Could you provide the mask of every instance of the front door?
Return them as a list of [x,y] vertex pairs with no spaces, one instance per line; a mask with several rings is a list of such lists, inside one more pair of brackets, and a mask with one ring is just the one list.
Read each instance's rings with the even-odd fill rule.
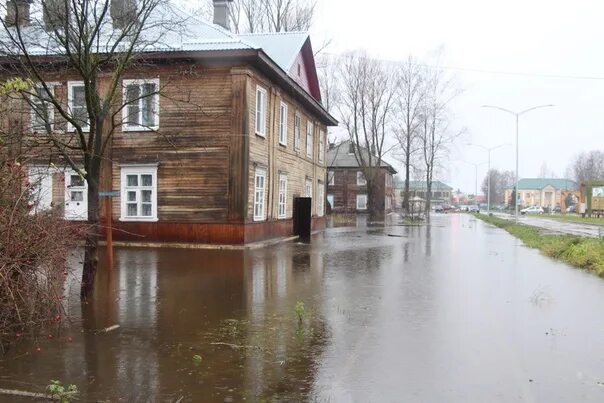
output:
[[65,218],[71,220],[87,220],[88,216],[87,199],[87,183],[84,178],[74,171],[68,169],[65,173]]

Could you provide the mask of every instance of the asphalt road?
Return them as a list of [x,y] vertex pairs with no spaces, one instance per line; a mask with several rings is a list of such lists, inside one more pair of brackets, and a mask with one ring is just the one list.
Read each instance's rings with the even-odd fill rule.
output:
[[[604,237],[604,226],[601,226],[593,224],[583,224],[547,218],[541,218],[537,216],[527,215],[519,216],[520,223],[544,229],[549,231],[566,234],[590,237]],[[493,213],[498,217],[506,219],[513,220],[515,216],[501,213]]]

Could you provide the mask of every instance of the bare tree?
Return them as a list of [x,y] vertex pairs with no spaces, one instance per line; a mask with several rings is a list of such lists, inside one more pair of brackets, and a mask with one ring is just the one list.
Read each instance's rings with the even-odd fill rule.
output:
[[515,175],[513,171],[500,171],[496,169],[491,169],[484,178],[480,188],[486,196],[488,192],[489,175],[490,177],[490,198],[491,202],[502,203],[505,201],[505,190],[513,187],[514,185]]
[[331,55],[325,54],[317,58],[317,68],[321,93],[322,104],[328,112],[332,112],[336,106],[340,101],[340,97],[338,83],[338,59]]
[[398,86],[397,91],[396,114],[395,133],[398,143],[405,171],[402,207],[404,211],[408,211],[409,205],[409,185],[412,161],[412,157],[418,149],[418,132],[421,121],[421,114],[425,96],[425,69],[421,66],[410,56],[407,60],[399,65],[397,69],[397,80]]
[[590,180],[600,180],[604,179],[604,151],[596,150],[592,150],[592,151],[580,153],[574,156],[567,170],[567,174],[579,183]]
[[539,175],[540,178],[555,178],[557,177],[556,173],[552,170],[550,170],[546,162],[544,161],[541,166],[540,168]]
[[[6,75],[23,77],[33,84],[31,88],[23,91],[24,99],[36,114],[36,118],[40,123],[34,136],[41,145],[47,145],[50,152],[58,154],[63,162],[81,176],[88,184],[88,221],[93,229],[86,234],[84,264],[81,289],[83,298],[92,291],[98,262],[99,220],[99,194],[101,167],[114,133],[123,123],[122,112],[127,106],[158,95],[158,87],[146,87],[138,92],[129,90],[122,98],[124,73],[138,63],[143,63],[142,54],[146,49],[161,42],[167,32],[178,26],[177,15],[171,11],[168,0],[32,0],[28,1],[10,0],[4,9],[6,17],[0,19],[3,29],[0,35],[0,47],[1,65]],[[53,84],[57,78],[66,75],[83,82],[74,95],[82,101],[81,106],[68,105],[63,92],[55,92]],[[31,10],[21,6],[31,3]]]
[[429,67],[426,82],[426,90],[421,115],[421,123],[419,133],[419,140],[423,163],[426,182],[426,201],[425,205],[426,217],[429,221],[430,216],[432,183],[435,171],[446,157],[450,146],[457,138],[463,134],[464,130],[455,131],[450,127],[449,104],[454,97],[458,95],[454,80],[446,76],[436,63],[435,67]]
[[341,120],[348,133],[356,159],[365,177],[367,184],[368,212],[374,216],[378,214],[376,196],[380,169],[385,155],[389,150],[386,140],[389,133],[388,129],[392,113],[395,94],[394,87],[394,77],[385,64],[359,52],[353,52],[342,57],[339,70],[340,92],[340,101],[339,105]]

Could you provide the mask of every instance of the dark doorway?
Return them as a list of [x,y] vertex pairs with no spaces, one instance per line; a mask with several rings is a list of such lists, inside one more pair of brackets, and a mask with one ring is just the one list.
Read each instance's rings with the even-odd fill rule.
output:
[[308,197],[298,197],[294,198],[293,215],[294,235],[298,235],[302,241],[309,242],[311,233],[311,212],[312,198]]

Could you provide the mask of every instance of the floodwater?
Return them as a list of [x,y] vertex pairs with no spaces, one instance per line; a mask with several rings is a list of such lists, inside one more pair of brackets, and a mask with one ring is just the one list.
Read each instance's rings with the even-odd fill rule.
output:
[[[117,249],[114,271],[100,270],[94,299],[84,306],[79,303],[77,284],[65,294],[72,324],[50,338],[42,337],[34,343],[23,342],[3,356],[0,363],[0,388],[40,391],[52,379],[79,386],[82,401],[238,402],[245,401],[406,402],[604,402],[604,280],[556,262],[522,245],[517,239],[468,215],[443,215],[434,217],[430,226],[336,227],[314,237],[311,244],[288,243],[254,251],[216,251],[153,249]],[[121,327],[106,333],[98,331],[116,324]]]

